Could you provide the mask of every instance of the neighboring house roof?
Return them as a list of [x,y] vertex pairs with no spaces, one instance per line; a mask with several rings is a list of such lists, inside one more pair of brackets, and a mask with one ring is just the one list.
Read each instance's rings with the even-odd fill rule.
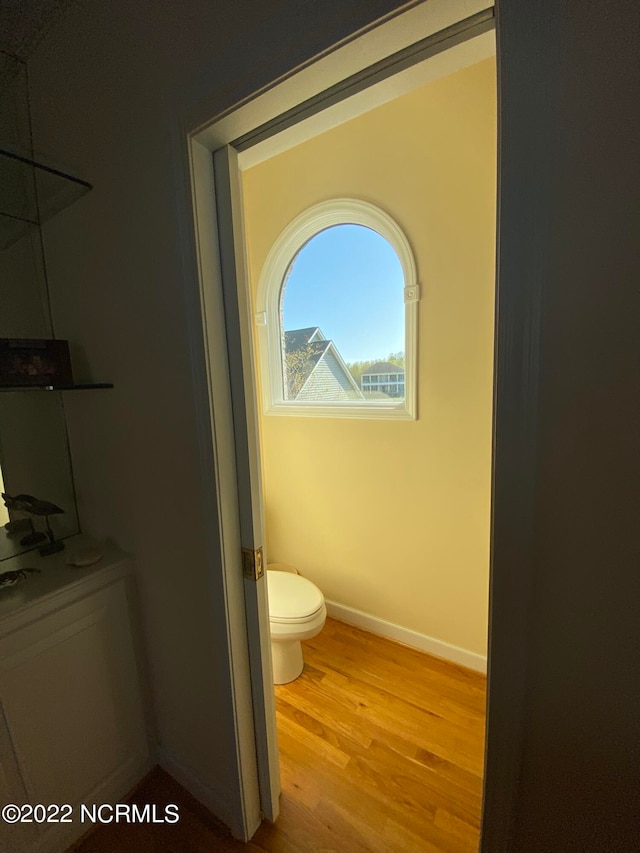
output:
[[[332,345],[332,342],[328,340],[319,340],[313,341],[299,347],[299,349],[309,348],[309,357],[306,363],[306,370],[305,368],[306,377],[308,377],[317,364],[320,359]],[[289,352],[293,351],[287,346],[286,351]]]
[[405,372],[404,368],[395,364],[386,361],[384,362],[378,362],[363,371],[361,375],[396,374]]
[[293,352],[297,350],[302,349],[311,342],[316,341],[322,341],[326,340],[319,327],[308,327],[308,328],[293,330],[284,332],[285,342],[285,350],[288,352]]
[[295,399],[319,400],[338,399],[362,399],[361,391],[333,342],[326,339],[319,327],[309,327],[304,329],[285,331],[285,353],[290,354],[300,351],[308,351],[308,356],[298,368],[304,371],[300,377],[302,383]]

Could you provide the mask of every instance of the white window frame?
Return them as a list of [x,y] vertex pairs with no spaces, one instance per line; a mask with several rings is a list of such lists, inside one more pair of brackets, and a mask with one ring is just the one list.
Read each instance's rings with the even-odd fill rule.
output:
[[[292,416],[404,419],[417,420],[418,305],[420,293],[414,256],[407,238],[396,222],[385,212],[372,204],[358,199],[340,198],[316,204],[298,215],[279,235],[267,256],[257,288],[255,316],[262,388],[262,401],[265,414]],[[309,402],[285,399],[283,383],[281,309],[281,294],[290,265],[298,253],[314,236],[330,227],[343,224],[355,224],[371,228],[388,241],[398,256],[404,277],[405,331],[405,400]]]

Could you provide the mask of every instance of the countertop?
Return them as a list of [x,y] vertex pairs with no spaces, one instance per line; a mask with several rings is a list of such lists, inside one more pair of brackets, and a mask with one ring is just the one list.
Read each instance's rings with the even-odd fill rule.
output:
[[69,566],[66,561],[76,547],[94,542],[81,534],[64,540],[65,548],[61,553],[42,558],[36,550],[0,562],[0,573],[30,568],[39,570],[38,574],[29,574],[13,586],[0,589],[0,634],[10,630],[16,618],[22,619],[31,610],[36,618],[37,611],[51,609],[60,599],[60,604],[88,593],[131,571],[131,555],[124,552],[111,542],[104,543],[105,553],[99,561],[88,567]]

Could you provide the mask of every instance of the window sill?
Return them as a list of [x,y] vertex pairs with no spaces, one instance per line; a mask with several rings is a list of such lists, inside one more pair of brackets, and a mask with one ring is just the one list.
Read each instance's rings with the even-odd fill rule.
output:
[[265,414],[270,415],[290,417],[343,418],[397,420],[417,420],[417,414],[407,408],[406,404],[400,405],[396,404],[356,405],[351,403],[339,404],[328,404],[322,403],[314,404],[292,402],[274,403],[265,409]]

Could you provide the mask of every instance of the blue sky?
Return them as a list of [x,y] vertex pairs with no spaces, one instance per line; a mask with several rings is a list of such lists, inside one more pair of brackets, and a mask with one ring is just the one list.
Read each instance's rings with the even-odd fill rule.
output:
[[289,330],[318,325],[326,337],[333,340],[345,361],[383,359],[393,352],[404,351],[404,326],[403,277],[400,262],[394,250],[383,237],[371,229],[357,225],[338,225],[325,230],[312,238],[297,255],[286,283],[284,299],[284,329]]

